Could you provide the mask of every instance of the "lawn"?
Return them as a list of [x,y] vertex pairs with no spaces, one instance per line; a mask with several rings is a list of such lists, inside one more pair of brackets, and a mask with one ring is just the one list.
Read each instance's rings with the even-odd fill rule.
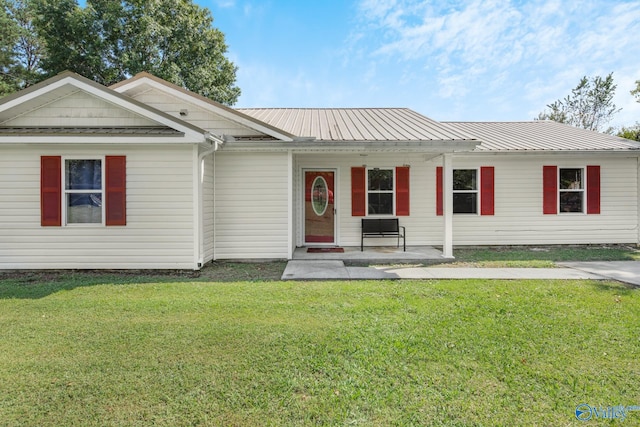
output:
[[[575,419],[575,407],[582,403],[601,406],[640,405],[640,326],[640,293],[615,282],[577,281],[378,281],[340,282],[218,281],[202,277],[68,274],[52,277],[45,275],[7,276],[0,281],[0,418],[6,426],[217,426],[360,425],[371,426],[532,426],[601,425],[599,421],[582,422]],[[627,413],[627,425],[640,425],[640,412]],[[251,270],[245,266],[222,265],[226,269]]]

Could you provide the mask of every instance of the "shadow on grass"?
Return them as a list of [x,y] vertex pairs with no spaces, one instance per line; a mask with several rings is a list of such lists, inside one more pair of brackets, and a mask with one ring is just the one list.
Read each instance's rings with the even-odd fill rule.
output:
[[155,283],[225,282],[279,281],[286,266],[286,262],[244,263],[216,262],[208,264],[199,271],[183,270],[39,270],[17,271],[0,273],[0,299],[39,299],[58,292],[77,288],[108,284],[117,285]]

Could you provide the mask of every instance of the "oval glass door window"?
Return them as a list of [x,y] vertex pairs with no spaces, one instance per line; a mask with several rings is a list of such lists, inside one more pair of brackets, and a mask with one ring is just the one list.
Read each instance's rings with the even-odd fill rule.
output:
[[313,210],[316,215],[320,216],[324,215],[328,205],[329,200],[328,193],[328,186],[326,181],[322,176],[317,176],[314,180],[312,186],[312,196],[311,198]]

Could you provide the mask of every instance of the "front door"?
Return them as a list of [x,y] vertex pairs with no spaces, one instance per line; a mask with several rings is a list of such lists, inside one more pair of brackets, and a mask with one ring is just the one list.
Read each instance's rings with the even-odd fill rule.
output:
[[334,197],[335,171],[304,170],[305,191],[304,206],[304,243],[307,244],[335,244],[335,199]]

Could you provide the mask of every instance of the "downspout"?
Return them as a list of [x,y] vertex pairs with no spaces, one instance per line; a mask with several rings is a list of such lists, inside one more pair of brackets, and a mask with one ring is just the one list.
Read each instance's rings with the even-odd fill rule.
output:
[[[217,151],[223,144],[222,139],[206,131],[204,140],[213,144],[207,149],[198,155],[196,168],[197,180],[197,192],[196,196],[197,202],[197,208],[194,212],[194,223],[197,224],[197,230],[194,237],[194,242],[196,257],[196,269],[200,269],[204,263],[204,240],[203,236],[204,232],[204,213],[203,194],[204,166],[203,161],[205,157]],[[214,238],[215,240],[215,231]]]

